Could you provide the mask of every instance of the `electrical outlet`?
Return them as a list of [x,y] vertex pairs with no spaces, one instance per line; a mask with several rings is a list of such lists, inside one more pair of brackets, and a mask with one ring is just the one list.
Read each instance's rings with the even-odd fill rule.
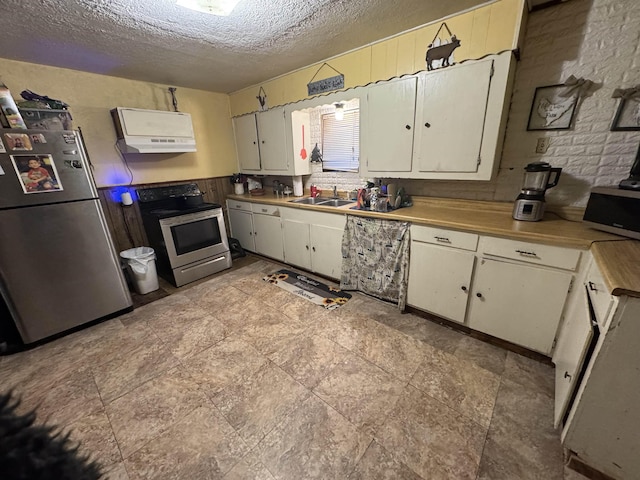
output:
[[541,153],[546,153],[550,143],[550,138],[546,137],[542,137],[544,138],[538,138],[537,141],[535,152],[538,153],[543,154]]

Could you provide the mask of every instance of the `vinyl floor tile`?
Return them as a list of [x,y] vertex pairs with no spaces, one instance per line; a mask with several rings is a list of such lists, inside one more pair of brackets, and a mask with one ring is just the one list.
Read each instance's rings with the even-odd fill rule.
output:
[[425,355],[425,359],[410,382],[414,386],[478,423],[488,427],[491,420],[500,382],[500,376],[485,369],[473,363],[461,359],[454,355],[433,348],[429,354]]
[[214,407],[200,407],[174,425],[162,435],[148,443],[124,461],[131,480],[144,479],[154,480],[173,479],[191,479],[206,480],[221,479],[249,452],[249,448]]
[[105,412],[102,410],[86,416],[64,427],[63,432],[70,432],[70,439],[80,445],[80,453],[89,456],[92,460],[96,460],[104,468],[108,468],[117,463],[123,461],[109,421]]
[[212,398],[213,402],[248,445],[252,448],[306,398],[311,392],[298,383],[273,363],[268,363],[251,375],[247,376],[242,383],[231,385]]
[[377,442],[373,441],[356,467],[355,471],[349,476],[349,480],[424,480],[417,474],[404,464],[396,459]]
[[272,431],[256,448],[262,462],[277,480],[304,479],[335,479],[348,478],[372,440],[370,436],[358,430],[341,415],[312,394],[281,424]]
[[178,364],[178,359],[172,355],[166,347],[157,339],[153,338],[149,343],[141,345],[129,352],[121,353],[116,350],[113,355],[113,359],[93,369],[94,378],[102,399],[106,405],[118,397],[130,391],[154,377],[172,368]]
[[303,334],[292,338],[278,350],[268,357],[296,380],[308,388],[313,388],[338,364],[352,354],[347,350],[334,342],[322,336],[316,335],[307,335]]
[[313,390],[314,394],[331,406],[361,430],[372,435],[384,421],[388,412],[392,410],[402,391],[405,383],[374,365],[355,355],[351,354],[338,364]]
[[181,368],[175,368],[165,373],[152,379],[110,403],[106,408],[107,413],[122,455],[125,459],[145,444],[156,437],[175,423],[199,407],[208,404],[206,396],[201,392],[196,382]]
[[192,304],[178,311],[173,315],[169,315],[162,317],[155,317],[146,323],[149,327],[176,357],[183,358],[193,355],[218,342],[227,336],[229,331],[213,314],[199,306]]
[[435,399],[421,392],[414,387],[408,385],[383,425],[376,431],[376,440],[386,449],[415,472],[425,478],[444,479],[475,479],[480,461],[486,434],[486,428],[472,421]]
[[84,368],[71,374],[57,382],[51,388],[40,391],[40,395],[34,395],[28,400],[23,402],[22,408],[28,410],[37,408],[38,422],[60,425],[67,425],[93,413],[103,410],[103,403],[89,368]]
[[261,354],[251,345],[236,337],[230,336],[213,346],[182,362],[184,367],[194,380],[199,383],[207,395],[211,398],[230,386],[240,384],[247,377],[267,363],[268,359]]
[[259,459],[255,452],[251,452],[246,456],[230,471],[224,477],[225,480],[275,480],[274,476],[273,476]]
[[423,359],[424,353],[423,345],[418,341],[404,334],[368,318],[360,313],[346,318],[333,319],[323,334],[345,348],[361,356],[402,380],[407,381],[412,377]]

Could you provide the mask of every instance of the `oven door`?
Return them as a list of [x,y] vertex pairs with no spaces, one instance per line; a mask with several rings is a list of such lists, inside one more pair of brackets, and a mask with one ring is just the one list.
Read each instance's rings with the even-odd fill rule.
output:
[[222,208],[209,210],[167,218],[160,220],[160,225],[171,267],[176,268],[223,254],[229,250]]

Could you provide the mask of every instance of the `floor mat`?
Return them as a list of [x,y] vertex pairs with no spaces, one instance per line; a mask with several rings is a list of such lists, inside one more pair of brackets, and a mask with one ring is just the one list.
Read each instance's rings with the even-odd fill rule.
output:
[[342,291],[337,288],[329,286],[323,283],[309,278],[303,274],[283,269],[266,276],[262,279],[283,289],[323,307],[329,310],[335,309],[344,304],[351,298],[350,294]]

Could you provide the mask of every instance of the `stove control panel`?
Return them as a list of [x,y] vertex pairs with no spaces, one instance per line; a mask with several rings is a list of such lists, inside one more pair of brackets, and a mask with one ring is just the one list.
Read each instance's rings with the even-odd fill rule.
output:
[[182,184],[169,186],[157,187],[142,189],[137,189],[137,195],[140,202],[147,203],[185,195],[201,193],[197,183],[190,183],[188,184]]

